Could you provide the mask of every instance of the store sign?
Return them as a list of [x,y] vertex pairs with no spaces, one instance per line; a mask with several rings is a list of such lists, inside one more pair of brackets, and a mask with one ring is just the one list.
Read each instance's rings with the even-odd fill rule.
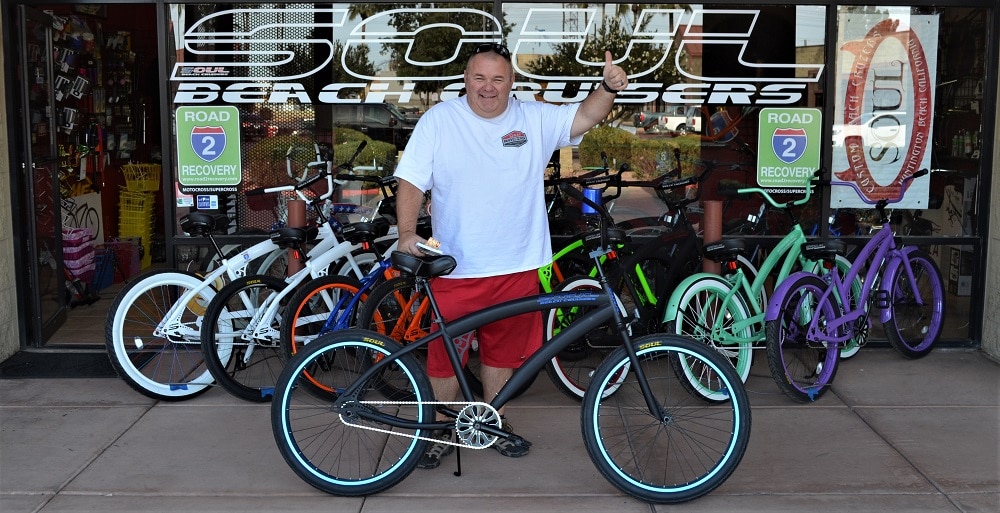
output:
[[934,87],[936,83],[938,28],[938,16],[932,15],[843,14],[839,21],[843,39],[837,43],[840,53],[833,138],[833,185],[831,193],[831,207],[868,208],[883,198],[901,208],[927,208],[929,176],[913,179],[905,192],[902,187],[903,181],[919,170],[930,167],[933,121]]
[[[240,140],[240,121],[238,108],[231,106],[199,106],[197,107],[179,107],[176,111],[177,154],[178,169],[177,176],[181,191],[186,193],[209,192],[234,192],[242,179]],[[202,196],[198,196],[200,205]]]
[[[567,7],[560,8],[538,7],[523,8],[522,18],[504,20],[517,31],[504,38],[501,22],[489,12],[464,7],[389,9],[354,23],[348,8],[276,9],[270,8],[229,9],[197,20],[185,29],[182,44],[186,51],[204,57],[197,63],[176,63],[170,79],[179,83],[173,100],[179,104],[222,103],[357,103],[359,95],[369,102],[397,101],[404,104],[414,99],[415,84],[421,81],[452,82],[444,86],[439,99],[457,98],[464,86],[461,74],[435,73],[467,54],[461,49],[506,39],[517,73],[533,81],[515,83],[514,94],[522,99],[560,103],[581,102],[599,83],[604,61],[586,61],[576,52],[577,63],[592,70],[583,77],[530,72],[520,66],[519,56],[555,55],[557,46],[571,45],[581,48],[598,35],[603,17],[599,8]],[[743,56],[762,12],[752,9],[664,9],[644,8],[623,54],[614,61],[629,73],[630,84],[615,100],[619,103],[643,104],[659,100],[672,104],[788,105],[800,102],[809,84],[819,81],[825,65],[747,62],[740,57],[720,69],[732,70],[727,76],[708,76],[683,59],[687,47],[727,47],[726,55]],[[369,55],[386,55],[386,48],[396,48],[409,65],[426,68],[427,73],[386,77],[351,68],[348,53],[366,49]],[[398,30],[393,17],[432,13],[481,18],[474,29],[457,24],[434,23]],[[461,32],[459,47],[441,48],[438,54],[418,57],[409,51],[420,37],[432,37],[433,31]],[[333,64],[358,79],[349,83],[330,83],[313,96],[300,81]],[[646,79],[664,65],[674,65],[687,82],[668,86]],[[336,35],[348,32],[339,55],[333,40],[313,38],[313,28],[330,28]],[[328,55],[309,70],[293,75],[287,74],[288,62],[312,62],[313,55]],[[215,26],[221,20],[242,20],[243,30]],[[641,67],[633,53],[653,56],[654,65]],[[581,22],[544,30],[555,19],[573,19]],[[703,32],[705,26],[722,27],[719,32]],[[675,54],[674,63],[666,64],[671,51]],[[402,84],[390,92],[388,82]],[[253,76],[267,76],[266,82]],[[247,49],[253,49],[250,60]]]
[[804,187],[819,167],[820,159],[820,143],[822,128],[822,114],[819,109],[809,108],[767,108],[760,110],[759,121],[757,182],[760,187]]

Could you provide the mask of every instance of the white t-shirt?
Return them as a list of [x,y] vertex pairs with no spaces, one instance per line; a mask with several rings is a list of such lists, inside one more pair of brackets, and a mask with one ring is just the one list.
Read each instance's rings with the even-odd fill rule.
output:
[[544,169],[556,149],[581,142],[582,137],[570,139],[571,126],[580,104],[560,106],[538,102],[523,102],[512,97],[505,112],[496,118],[487,119],[474,114],[464,97],[434,105],[420,118],[394,173],[397,178],[407,181],[423,191],[431,190],[431,214],[433,235],[441,244],[442,251],[457,258],[457,268],[448,276],[452,278],[487,277],[536,269],[550,262],[552,257],[544,195]]

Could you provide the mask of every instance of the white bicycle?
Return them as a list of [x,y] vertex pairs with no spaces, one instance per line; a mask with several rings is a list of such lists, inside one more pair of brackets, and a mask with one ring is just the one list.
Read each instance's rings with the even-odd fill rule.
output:
[[[105,329],[106,345],[111,362],[120,377],[135,390],[153,399],[180,400],[194,397],[207,390],[214,380],[206,365],[201,346],[201,325],[209,304],[218,291],[222,280],[234,281],[246,275],[248,264],[282,249],[268,238],[228,258],[224,258],[219,266],[205,276],[178,270],[154,270],[133,281],[119,292],[109,311]],[[317,228],[316,245],[307,252],[316,274],[325,273],[330,264],[345,260],[335,269],[361,277],[367,261],[374,261],[374,256],[361,256],[353,254],[361,247],[353,244],[343,245],[335,233],[339,224],[333,216],[326,218],[322,213],[322,208],[316,208],[321,221]],[[222,252],[211,233],[228,225],[228,219],[193,211],[182,219],[182,229],[191,235],[208,237],[215,251]],[[316,207],[330,198],[335,190],[331,165],[326,170],[297,184],[263,189],[263,193],[293,191],[307,200],[304,190],[325,177],[327,183],[327,192],[309,203]],[[349,206],[340,206],[342,211],[349,210]],[[369,209],[354,205],[360,211]]]

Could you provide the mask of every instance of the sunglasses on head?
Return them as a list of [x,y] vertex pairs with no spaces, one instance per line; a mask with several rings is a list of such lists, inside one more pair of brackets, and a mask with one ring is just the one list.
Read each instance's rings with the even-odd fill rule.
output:
[[491,51],[495,52],[504,58],[510,61],[511,55],[509,49],[504,45],[500,43],[484,43],[477,46],[474,51],[474,54],[478,54]]

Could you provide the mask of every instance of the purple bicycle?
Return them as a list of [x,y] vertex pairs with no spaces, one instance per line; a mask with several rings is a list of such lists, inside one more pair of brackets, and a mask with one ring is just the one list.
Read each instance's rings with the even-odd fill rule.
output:
[[[875,313],[882,324],[890,344],[906,358],[920,358],[929,353],[940,336],[945,308],[943,279],[937,264],[930,255],[914,246],[903,245],[895,236],[885,209],[889,202],[884,199],[874,203],[882,226],[860,251],[847,273],[842,276],[835,265],[829,265],[829,273],[821,276],[805,272],[794,273],[780,283],[772,297],[765,315],[766,351],[772,377],[786,395],[800,402],[812,401],[822,395],[832,382],[837,370],[839,350],[853,339],[865,343],[872,321],[869,314]],[[802,249],[807,258],[832,262],[843,245],[840,241],[818,242]],[[897,203],[913,179],[928,173],[922,170],[903,180]],[[858,275],[863,277],[860,297],[851,297],[851,287]]]

